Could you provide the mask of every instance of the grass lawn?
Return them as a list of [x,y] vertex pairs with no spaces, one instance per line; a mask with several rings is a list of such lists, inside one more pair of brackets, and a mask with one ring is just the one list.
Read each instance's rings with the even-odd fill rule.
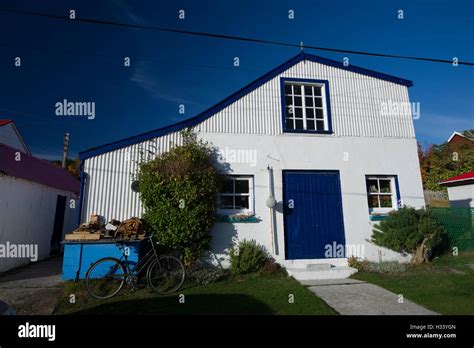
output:
[[[239,314],[284,315],[319,315],[338,314],[315,295],[292,278],[279,274],[256,274],[238,278],[229,277],[223,280],[207,285],[185,284],[178,294],[167,296],[161,296],[146,288],[133,292],[127,289],[112,299],[106,300],[96,300],[87,294],[83,281],[77,283],[67,282],[64,288],[63,295],[59,302],[54,314],[141,314],[182,314],[186,315],[215,314],[224,314],[235,315]],[[74,305],[69,302],[70,294],[74,294],[76,299]],[[179,303],[179,294],[184,294],[185,303]],[[290,294],[294,296],[294,303],[289,303]]]
[[443,314],[474,314],[474,253],[462,253],[458,256],[447,255],[434,259],[431,265],[409,266],[405,272],[394,274],[387,273],[359,272],[352,276],[353,278],[366,281],[380,286],[399,294],[403,294],[405,298],[409,299],[434,311]]

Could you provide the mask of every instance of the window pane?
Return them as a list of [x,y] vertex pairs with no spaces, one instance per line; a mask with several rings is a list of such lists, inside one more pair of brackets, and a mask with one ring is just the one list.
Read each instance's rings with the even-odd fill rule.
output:
[[321,92],[321,88],[323,87],[315,86],[314,87],[314,93],[315,91],[314,95],[316,96],[320,96],[322,95]]
[[294,93],[296,95],[301,95],[301,85],[293,85]]
[[233,201],[234,197],[235,196],[219,196],[219,208],[222,209],[234,209]]
[[286,120],[285,127],[286,125],[286,129],[295,129],[294,126],[294,119],[291,119],[287,118]]
[[321,119],[323,119],[324,118],[323,111],[322,109],[315,109],[316,111],[316,118]]
[[379,182],[380,188],[380,192],[383,193],[391,193],[391,189],[390,180],[386,180],[380,179]]
[[285,94],[292,94],[292,89],[290,84],[285,84]]
[[233,179],[224,179],[223,182],[223,186],[221,192],[222,193],[234,193],[233,183]]
[[314,120],[307,120],[307,130],[315,130],[315,124]]
[[310,106],[312,107],[313,105],[313,98],[311,97],[307,97],[306,96],[305,101],[307,107]]
[[378,196],[376,195],[369,195],[368,198],[368,202],[369,208],[377,208],[379,207],[378,200]]
[[302,118],[303,117],[302,108],[296,108],[295,106],[295,117],[300,118]]
[[324,130],[324,121],[316,121],[316,126],[317,130]]
[[306,118],[309,119],[314,119],[314,109],[310,108],[306,108]]
[[392,202],[391,195],[381,195],[379,196],[380,200],[380,206],[384,208],[392,208]]
[[378,181],[374,179],[368,179],[367,182],[367,189],[369,193],[378,193]]
[[315,100],[315,106],[318,107],[322,107],[322,98],[317,98],[313,99]]
[[292,105],[292,97],[290,96],[285,96],[285,105],[288,106]]
[[249,209],[249,196],[236,196],[235,199],[235,209]]
[[296,126],[295,129],[303,129],[303,120],[296,119],[295,122]]
[[245,179],[241,180],[237,179],[235,182],[235,192],[238,193],[249,193],[249,180]]
[[300,97],[294,97],[294,105],[297,106],[302,106],[302,98]]
[[304,87],[305,95],[308,96],[312,96],[313,93],[312,88],[314,87],[310,86],[306,86]]
[[287,106],[286,109],[286,116],[289,117],[294,117],[294,107],[292,106]]

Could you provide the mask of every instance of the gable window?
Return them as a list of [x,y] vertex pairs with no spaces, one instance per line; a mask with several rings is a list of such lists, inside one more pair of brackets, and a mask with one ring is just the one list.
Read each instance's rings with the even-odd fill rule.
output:
[[222,188],[218,198],[218,213],[221,215],[233,215],[240,214],[253,215],[254,211],[253,202],[254,202],[253,185],[253,176],[248,176],[233,175],[224,177]]
[[327,133],[331,132],[328,82],[321,80],[302,80],[282,79],[284,118],[284,131]]
[[395,178],[394,176],[366,176],[366,183],[368,199],[368,204],[370,213],[386,213],[397,208],[397,194]]

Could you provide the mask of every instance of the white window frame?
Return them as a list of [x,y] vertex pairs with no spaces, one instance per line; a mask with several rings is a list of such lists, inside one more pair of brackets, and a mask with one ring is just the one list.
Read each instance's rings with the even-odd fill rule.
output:
[[[387,193],[380,192],[380,187],[379,180],[390,180],[390,187],[391,193],[390,191],[392,207],[389,208],[385,207],[378,207],[374,208],[369,206],[369,212],[372,214],[386,214],[393,210],[397,210],[398,208],[397,192],[395,180],[395,176],[387,175],[370,175],[365,177],[365,184],[367,192],[367,200],[369,200],[369,197],[375,195],[379,196],[382,195],[387,195]],[[368,181],[370,180],[377,180],[378,184],[378,188],[379,192],[375,193],[369,192]],[[370,201],[367,201],[368,206]],[[379,200],[379,206],[380,204],[380,198]]]
[[[227,175],[226,178],[232,178],[234,182],[234,193],[218,193],[218,207],[217,211],[219,215],[223,215],[225,216],[242,214],[245,215],[254,215],[254,177],[251,175]],[[232,197],[241,196],[249,196],[249,209],[223,209],[219,208],[220,204],[220,196],[234,196]],[[249,194],[235,193],[235,180],[247,180],[249,183]],[[235,207],[235,201],[234,204]]]
[[[283,83],[283,95],[285,103],[285,107],[283,111],[284,113],[285,130],[290,132],[293,131],[318,132],[329,132],[329,125],[327,105],[326,86],[324,83],[314,82],[301,82],[288,80]],[[289,117],[287,117],[286,108],[288,107],[292,107],[294,117],[289,118],[293,120],[295,127],[295,109],[294,100],[295,96],[293,86],[291,95],[286,95],[285,88],[286,84],[292,86],[297,85],[301,86],[302,91],[301,95],[302,101],[302,111],[303,127],[302,129],[296,128],[286,128],[286,122]],[[314,101],[317,98],[312,95],[313,99],[313,106],[308,106],[308,108],[312,108],[314,111],[314,118],[308,118],[306,114],[307,110],[306,107],[306,103],[305,86],[315,86],[320,88],[321,92],[321,99],[322,107],[316,107]],[[307,119],[314,120],[316,128],[318,119],[320,122],[321,120],[316,118],[316,109],[321,109],[323,112],[323,119],[324,129],[307,129]],[[286,106],[286,96],[291,96],[292,100],[292,104]]]

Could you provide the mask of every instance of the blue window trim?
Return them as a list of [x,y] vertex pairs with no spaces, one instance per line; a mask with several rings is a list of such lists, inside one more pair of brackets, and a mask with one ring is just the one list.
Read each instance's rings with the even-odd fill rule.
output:
[[[284,133],[299,133],[322,134],[333,134],[332,125],[331,107],[329,89],[329,80],[309,79],[297,78],[281,77],[280,80],[280,93],[281,99],[282,121],[282,128]],[[325,89],[325,97],[327,116],[328,130],[321,131],[315,130],[293,129],[286,129],[286,124],[285,120],[286,116],[285,111],[285,101],[284,86],[286,82],[295,82],[306,83],[310,84],[313,83],[323,84]]]
[[[393,177],[395,182],[395,186],[397,205],[397,209],[401,208],[401,197],[400,190],[399,186],[398,175],[394,174],[366,174],[364,178],[365,180],[364,184],[366,185],[367,181],[367,177],[373,176],[375,177],[379,176],[380,177],[386,176],[387,177]],[[369,215],[372,216],[381,216],[377,214],[370,214],[370,207],[369,209]],[[368,196],[368,191],[367,194]],[[377,221],[379,220],[374,220]]]
[[243,96],[262,85],[279,74],[298,63],[302,61],[306,60],[348,71],[380,79],[408,87],[412,86],[413,82],[405,79],[363,68],[352,65],[346,66],[341,62],[301,52],[301,53],[290,59],[244,87],[215,105],[194,117],[182,121],[178,123],[174,124],[120,140],[86,150],[79,153],[80,160],[84,160],[93,157],[151,139],[190,127],[194,126],[200,123],[226,107]]

